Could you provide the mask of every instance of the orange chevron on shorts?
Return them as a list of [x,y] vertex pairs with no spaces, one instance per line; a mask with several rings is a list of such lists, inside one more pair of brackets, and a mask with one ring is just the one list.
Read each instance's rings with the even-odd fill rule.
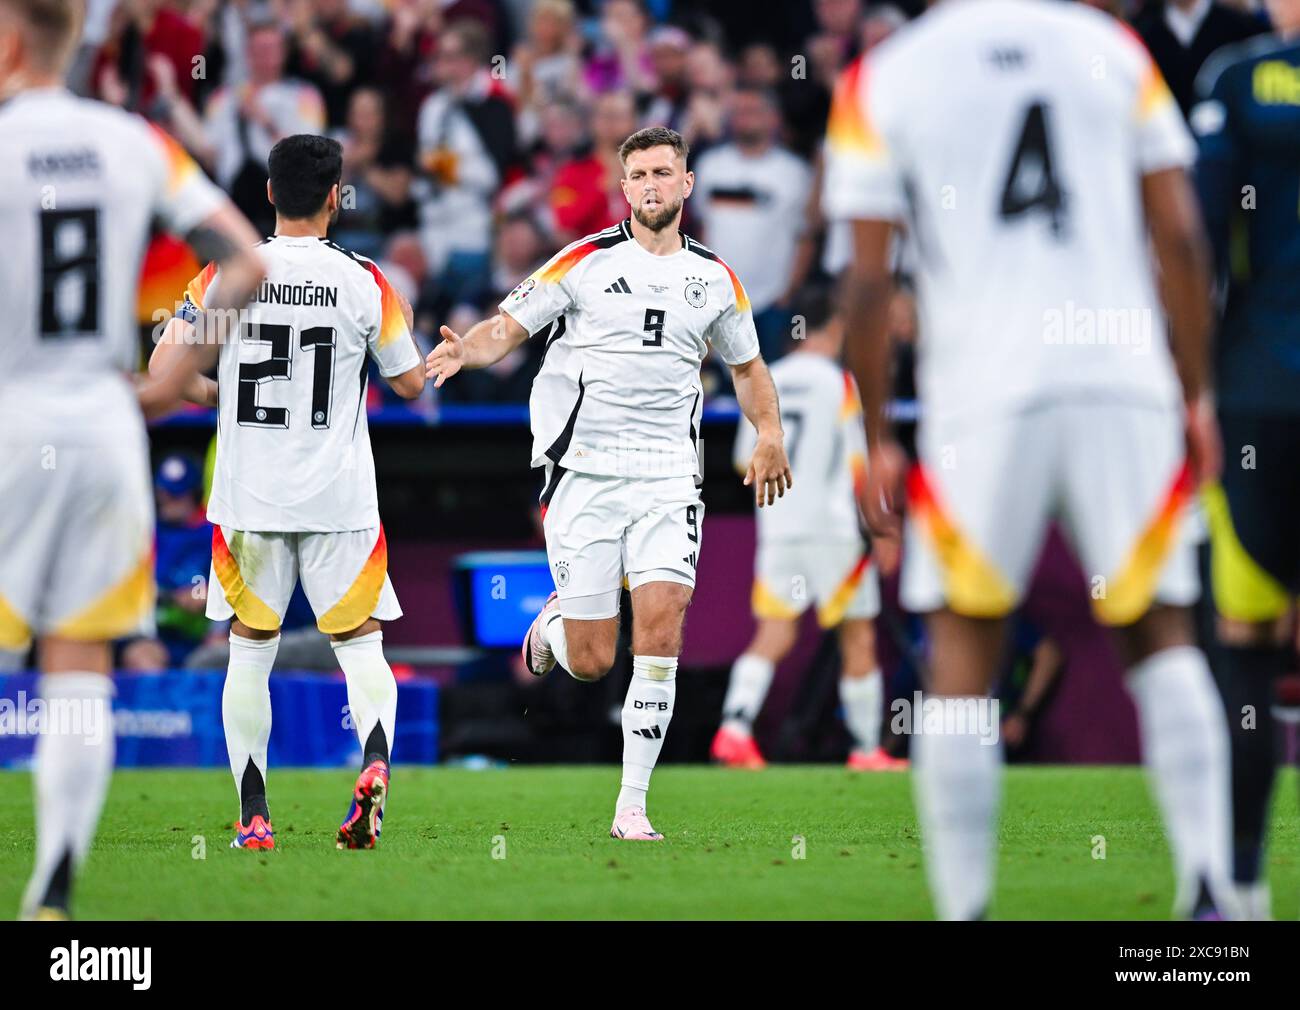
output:
[[320,631],[327,634],[337,634],[354,630],[372,616],[377,606],[386,576],[387,562],[386,536],[381,524],[375,545],[357,577],[342,598],[323,615],[319,617],[317,623]]
[[870,557],[864,553],[827,602],[817,610],[818,624],[823,628],[831,628],[839,625],[849,604],[858,590],[869,567]]
[[923,466],[916,464],[910,470],[907,480],[908,505],[934,551],[943,574],[946,602],[953,612],[966,617],[987,618],[1004,616],[1015,607],[1017,595],[1010,583],[961,531],[942,506]]
[[803,610],[797,609],[777,595],[765,584],[761,578],[755,577],[751,595],[751,606],[754,616],[760,619],[777,620],[793,620],[798,618]]
[[1118,575],[1111,579],[1102,598],[1092,600],[1093,612],[1100,623],[1116,626],[1128,625],[1140,618],[1151,606],[1160,574],[1171,551],[1176,544],[1182,516],[1194,490],[1194,483],[1190,463],[1185,460],[1164,495],[1153,516],[1139,536]]
[[0,594],[0,648],[10,651],[24,651],[30,643],[31,635],[31,629],[6,600]]
[[225,597],[241,623],[251,629],[263,631],[276,631],[280,626],[280,616],[260,599],[245,582],[236,557],[229,547],[220,526],[214,525],[213,531],[212,554],[213,567]]
[[83,641],[97,641],[118,638],[135,630],[144,616],[154,609],[156,601],[156,587],[154,579],[154,551],[151,543],[131,572],[89,605],[62,622],[54,629],[53,634],[59,637]]

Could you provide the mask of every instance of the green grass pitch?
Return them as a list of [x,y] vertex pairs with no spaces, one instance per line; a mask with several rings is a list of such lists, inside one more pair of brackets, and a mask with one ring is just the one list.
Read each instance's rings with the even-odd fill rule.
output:
[[[675,765],[657,770],[651,798],[652,816],[666,843],[619,842],[607,837],[619,772],[613,767],[527,767],[481,771],[397,767],[381,845],[373,852],[336,852],[332,836],[346,808],[353,772],[273,770],[268,781],[279,850],[268,853],[232,851],[233,783],[223,770],[117,772],[96,842],[79,884],[74,912],[88,919],[585,918],[624,920],[692,918],[918,918],[930,915],[907,774],[853,774],[833,767],[780,767],[757,773]],[[1005,779],[995,918],[1167,918],[1174,890],[1168,854],[1142,772],[1133,768],[1013,768]],[[0,773],[0,915],[14,915],[32,856],[31,782],[25,773]],[[1295,774],[1285,773],[1277,790],[1269,870],[1278,918],[1296,918],[1300,896]]]

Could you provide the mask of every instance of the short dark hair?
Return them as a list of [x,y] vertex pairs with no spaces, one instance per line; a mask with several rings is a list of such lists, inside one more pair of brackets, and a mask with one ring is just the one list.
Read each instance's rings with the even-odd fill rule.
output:
[[290,219],[311,218],[321,210],[332,187],[340,181],[342,169],[342,148],[338,141],[322,136],[300,134],[283,138],[275,144],[269,156],[268,171],[273,201],[278,215]]
[[480,22],[471,18],[461,18],[451,22],[444,30],[446,34],[455,36],[459,41],[465,55],[476,64],[486,64],[491,53],[491,39],[487,28]]
[[65,63],[81,33],[86,8],[82,0],[0,0],[4,6],[15,12],[26,24],[33,47],[33,58],[44,70],[57,70]]
[[836,292],[831,284],[817,281],[807,282],[796,296],[794,302],[794,314],[803,317],[805,325],[805,333],[821,330],[833,319],[837,312]]
[[667,146],[673,149],[685,165],[689,152],[689,146],[684,138],[676,131],[666,127],[657,126],[642,129],[634,133],[624,140],[619,149],[619,159],[626,168],[627,157],[633,152],[646,150],[659,146]]

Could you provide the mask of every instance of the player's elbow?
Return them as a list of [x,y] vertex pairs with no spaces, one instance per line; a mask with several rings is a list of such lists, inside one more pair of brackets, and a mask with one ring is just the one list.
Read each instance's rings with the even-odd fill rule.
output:
[[403,399],[412,400],[420,396],[425,386],[425,369],[423,363],[417,367],[395,376],[391,377],[387,380],[391,388]]

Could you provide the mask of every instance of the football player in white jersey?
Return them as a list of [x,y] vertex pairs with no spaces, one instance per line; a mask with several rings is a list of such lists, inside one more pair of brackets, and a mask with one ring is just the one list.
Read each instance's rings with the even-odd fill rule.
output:
[[853,222],[855,251],[847,318],[854,369],[862,388],[872,463],[863,507],[874,529],[895,529],[904,488],[903,455],[886,428],[888,262],[893,229],[903,223],[916,246],[919,305],[919,462],[906,475],[903,606],[929,614],[933,673],[932,692],[951,721],[947,732],[922,732],[913,743],[918,806],[935,909],[949,919],[983,916],[990,903],[1001,754],[995,733],[960,732],[958,715],[975,712],[991,688],[1008,616],[1023,593],[1051,517],[1062,520],[1088,577],[1096,619],[1113,628],[1141,725],[1144,753],[1175,856],[1178,913],[1210,918],[1226,913],[1229,839],[1228,755],[1224,712],[1187,612],[1199,592],[1192,548],[1180,529],[1189,496],[1219,466],[1217,437],[1207,401],[1209,289],[1205,243],[1185,169],[1195,152],[1176,105],[1146,49],[1121,22],[1081,4],[974,0],[939,4],[846,71],[837,89],[828,131],[827,213]]
[[[866,460],[860,401],[854,378],[839,365],[843,344],[842,320],[834,313],[830,288],[813,284],[801,293],[795,310],[807,328],[793,351],[770,368],[778,392],[791,472],[800,477],[799,489],[791,488],[782,508],[757,510],[757,547],[751,601],[758,627],[751,643],[733,665],[721,722],[710,750],[714,760],[732,767],[762,769],[766,764],[751,731],[764,702],[776,667],[797,642],[799,617],[814,602],[819,627],[837,630],[841,654],[840,698],[853,744],[848,761],[849,769],[867,771],[900,770],[908,765],[880,748],[882,680],[876,661],[873,620],[880,611],[879,583],[862,535],[857,491],[865,477]],[[756,435],[753,425],[740,421],[733,458],[741,472],[748,466]]]
[[47,720],[37,740],[34,769],[37,846],[35,869],[23,898],[23,917],[66,917],[73,879],[91,844],[113,766],[111,639],[151,630],[154,604],[152,490],[141,406],[155,412],[175,401],[184,382],[201,364],[199,347],[188,347],[168,373],[137,389],[131,379],[140,364],[135,309],[142,260],[153,220],[221,261],[230,274],[214,306],[222,310],[243,304],[263,273],[249,247],[256,234],[176,143],[140,118],[69,93],[63,86],[63,68],[80,31],[82,6],[69,0],[0,0],[0,226],[7,252],[0,270],[0,342],[7,362],[0,376],[0,649],[23,653],[35,637]]
[[[268,198],[276,207],[276,234],[258,246],[269,272],[250,302],[240,334],[222,348],[217,381],[200,376],[188,394],[197,402],[218,406],[219,422],[214,477],[207,513],[215,529],[206,616],[231,621],[229,666],[223,694],[223,723],[242,813],[233,847],[273,849],[275,842],[266,796],[267,751],[272,717],[268,684],[285,609],[299,580],[345,674],[350,710],[363,752],[362,771],[336,840],[339,848],[374,848],[389,781],[397,692],[395,680],[383,653],[381,623],[402,615],[387,573],[387,544],[379,516],[365,401],[367,358],[376,360],[380,373],[400,396],[414,399],[424,388],[423,360],[410,331],[410,309],[374,263],[327,240],[327,231],[339,210],[342,151],[336,140],[297,134],[277,142],[269,158]],[[185,307],[168,328],[183,330],[222,280],[222,270],[210,264],[187,287]],[[183,333],[156,349],[152,366],[185,341]]]
[[529,338],[545,341],[545,354],[530,397],[534,467],[544,467],[543,521],[550,567],[557,587],[522,644],[526,664],[535,675],[545,675],[557,662],[579,680],[599,680],[614,663],[621,587],[629,585],[633,608],[633,675],[623,710],[623,776],[610,835],[620,839],[661,840],[646,816],[646,792],[672,715],[684,616],[692,595],[703,527],[698,440],[702,403],[700,366],[710,344],[730,367],[741,409],[759,431],[747,478],[760,505],[771,505],[790,483],[776,393],[759,351],[749,300],[739,279],[715,254],[678,231],[682,207],[693,186],[685,141],[673,130],[657,127],[633,133],[620,148],[630,219],[567,246],[502,301],[500,314],[477,324],[462,337],[443,326],[443,341],[428,356],[428,373],[439,385],[462,368],[486,367]]

